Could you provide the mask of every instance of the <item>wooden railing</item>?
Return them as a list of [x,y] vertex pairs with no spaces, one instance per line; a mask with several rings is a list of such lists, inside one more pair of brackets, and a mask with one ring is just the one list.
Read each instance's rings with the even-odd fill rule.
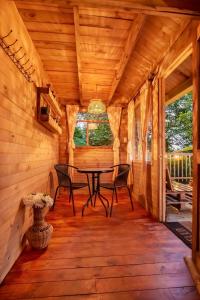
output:
[[170,175],[172,180],[176,180],[176,181],[184,183],[188,183],[192,178],[192,158],[193,154],[191,153],[171,152],[173,153],[167,153],[166,160],[167,158],[167,165],[169,169]]

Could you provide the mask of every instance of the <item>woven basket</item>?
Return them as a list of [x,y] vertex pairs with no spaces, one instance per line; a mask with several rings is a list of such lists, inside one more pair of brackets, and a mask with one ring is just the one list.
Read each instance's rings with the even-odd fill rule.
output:
[[26,236],[32,248],[37,249],[43,249],[47,247],[50,239],[52,235],[53,230],[53,226],[50,224],[46,223],[44,217],[46,213],[46,210],[43,208],[35,208],[34,206],[34,223],[28,230],[26,234]]

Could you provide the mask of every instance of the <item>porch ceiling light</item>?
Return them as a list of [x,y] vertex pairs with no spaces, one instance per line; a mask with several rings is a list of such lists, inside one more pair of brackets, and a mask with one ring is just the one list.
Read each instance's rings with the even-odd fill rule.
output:
[[106,107],[104,103],[103,103],[101,99],[92,99],[90,102],[90,103],[88,107],[88,113],[99,114],[106,112]]

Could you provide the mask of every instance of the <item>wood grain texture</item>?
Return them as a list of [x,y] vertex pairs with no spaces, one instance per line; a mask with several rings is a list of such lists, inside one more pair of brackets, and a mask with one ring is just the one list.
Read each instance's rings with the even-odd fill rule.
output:
[[[183,2],[181,6],[174,2],[173,8],[158,1],[152,7],[148,1],[138,1],[137,3],[129,1],[118,1],[112,0],[100,2],[89,0],[81,1],[77,0],[65,1],[61,0],[57,1],[45,0],[24,1],[16,0],[15,3],[42,60],[59,99],[63,103],[77,104],[80,100],[82,106],[87,106],[92,98],[101,98],[107,105],[111,103],[119,105],[123,105],[127,103],[148,76],[149,72],[163,59],[168,50],[183,30],[185,25],[189,22],[190,16],[198,17],[198,10],[194,16],[194,11],[187,10]],[[50,74],[54,70],[61,74],[55,77]]]
[[[34,84],[28,83],[13,63],[0,48],[0,58],[1,62],[0,73],[0,93],[1,97],[0,110],[0,115],[1,119],[0,126],[0,196],[0,234],[1,238],[0,247],[0,280],[1,282],[21,252],[24,245],[24,233],[30,225],[32,221],[32,215],[31,211],[25,208],[22,203],[22,197],[24,197],[29,193],[38,191],[50,192],[50,183],[49,174],[53,168],[53,164],[58,161],[58,137],[53,135],[36,121],[36,104],[37,94]],[[43,70],[41,62],[37,53],[15,7],[11,1],[1,1],[0,7],[1,29],[1,34],[9,31],[11,27],[16,29],[15,33],[26,50],[37,70],[34,76],[37,85],[48,83]]]
[[[103,299],[107,300],[122,299],[146,299],[156,300],[161,298],[167,300],[176,299],[199,300],[192,281],[182,257],[189,254],[190,250],[162,224],[157,223],[148,217],[146,213],[136,201],[135,206],[135,212],[131,211],[128,196],[121,191],[119,195],[119,204],[114,204],[113,218],[105,218],[103,208],[98,202],[96,209],[88,208],[84,217],[80,217],[80,210],[88,195],[78,193],[74,196],[78,213],[77,217],[72,216],[71,206],[68,202],[65,191],[58,198],[55,210],[48,213],[48,220],[54,227],[53,237],[46,251],[39,252],[26,248],[23,253],[5,279],[0,289],[0,299],[69,299],[95,300]],[[111,200],[110,194],[105,195]]]
[[[147,0],[128,1],[120,0],[122,1],[114,0],[105,0],[98,3],[93,0],[84,0],[84,2],[81,0],[72,0],[68,2],[71,7],[77,5],[82,6],[90,8],[101,8],[111,10],[111,13],[115,14],[120,13],[124,14],[124,18],[128,9],[129,13],[129,19],[130,17],[130,13],[136,12],[143,12],[147,14],[154,15],[169,16],[173,14],[175,16],[179,15],[186,16],[200,16],[200,8],[199,3],[194,0],[190,1],[191,2],[184,1],[180,3],[178,0],[172,2],[174,3],[164,2],[160,0],[155,1],[151,0],[145,1]],[[52,6],[64,6],[65,2],[64,0],[59,0],[57,1],[55,0],[50,2]],[[48,5],[48,0],[44,0],[43,3]],[[33,3],[38,1],[39,0],[34,0]],[[22,2],[21,0],[18,2]],[[31,1],[26,1],[29,2]]]
[[[146,20],[135,48],[129,60],[129,62],[124,72],[115,94],[113,100],[115,104],[124,104],[129,102],[131,98],[135,97],[139,90],[145,82],[151,72],[155,72],[164,59],[168,53],[173,52],[173,45],[187,26],[190,20],[183,20],[164,18],[157,17],[157,18],[149,16]],[[167,31],[165,29],[167,25]]]
[[112,84],[111,90],[109,96],[109,104],[110,104],[116,89],[120,81],[126,66],[129,60],[133,50],[135,46],[137,41],[143,25],[145,21],[145,16],[139,14],[135,19],[133,22],[131,27],[130,28],[129,32],[124,48],[124,50],[119,63],[118,68],[116,75],[116,76],[113,81]]
[[[113,164],[113,152],[112,147],[107,148],[105,147],[77,147],[74,152],[74,157],[75,165],[81,168],[86,168],[84,167],[91,168],[100,167],[104,168],[111,167]],[[76,173],[75,176],[75,180],[79,182],[85,182],[87,178],[84,174]],[[101,176],[105,183],[106,181],[110,182],[112,178],[112,174],[104,174]]]
[[200,80],[200,75],[199,71],[200,63],[200,43],[197,29],[195,30],[193,36],[193,58],[192,62],[193,72],[193,104],[194,102],[193,111],[193,176],[194,180],[193,191],[193,225],[192,229],[193,233],[192,244],[193,260],[198,269],[199,265],[199,225],[199,204],[200,200],[199,189],[199,182],[200,174],[199,157],[200,135],[200,124],[199,120],[200,106],[199,108],[200,102],[200,90],[199,86]]

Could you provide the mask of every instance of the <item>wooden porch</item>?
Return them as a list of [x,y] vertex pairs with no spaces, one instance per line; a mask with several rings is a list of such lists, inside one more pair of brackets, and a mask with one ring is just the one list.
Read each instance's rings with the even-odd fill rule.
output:
[[190,250],[172,233],[162,224],[151,219],[139,204],[135,202],[135,211],[132,213],[126,194],[120,193],[119,202],[114,208],[113,217],[105,219],[104,212],[101,205],[94,209],[88,208],[85,217],[80,217],[80,211],[86,195],[76,194],[76,204],[78,213],[76,217],[72,216],[72,210],[66,195],[62,193],[57,202],[56,210],[48,214],[48,220],[54,227],[53,238],[47,250],[43,252],[36,252],[27,248],[23,253],[5,279],[0,291],[1,300],[16,299],[59,300],[63,299],[122,300],[128,299],[141,300],[155,300],[159,299],[168,300],[176,299],[185,300],[195,300],[199,299],[192,280],[182,257],[190,255]]
[[[111,299],[166,300],[176,299],[187,300],[199,299],[194,287],[200,292],[200,225],[200,106],[200,8],[197,1],[176,1],[146,0],[25,0],[0,0],[0,117],[0,285],[0,298],[4,300],[11,299],[41,299],[45,300],[76,299],[107,300]],[[162,224],[166,216],[166,188],[165,135],[164,113],[166,104],[192,89],[194,102],[193,121],[193,233],[192,252]],[[88,187],[84,192],[75,194],[77,215],[73,216],[72,209],[64,192],[57,201],[55,209],[47,214],[47,218],[54,228],[54,234],[46,251],[34,251],[28,248],[27,233],[32,226],[34,206],[26,208],[25,197],[38,193],[54,197],[59,178],[55,169],[57,164],[72,165],[77,172],[75,176],[66,169],[64,174],[74,186]],[[86,174],[92,176],[93,196],[100,195],[100,189],[113,184],[113,175],[119,174],[120,166],[126,165],[126,187],[133,199],[136,210],[132,211],[127,195],[120,193],[119,204],[114,205],[112,219],[104,215],[112,212],[112,204],[94,208],[85,208],[85,216],[81,218],[81,207],[89,192],[89,179],[86,184]],[[105,116],[98,118],[96,111],[88,119],[90,105],[98,100]],[[101,126],[107,127],[103,145],[94,136]],[[75,133],[76,129],[84,133],[76,145]],[[184,263],[185,255],[193,278],[193,282]],[[100,173],[105,175],[104,186],[100,184]],[[115,174],[113,165],[117,165]]]

